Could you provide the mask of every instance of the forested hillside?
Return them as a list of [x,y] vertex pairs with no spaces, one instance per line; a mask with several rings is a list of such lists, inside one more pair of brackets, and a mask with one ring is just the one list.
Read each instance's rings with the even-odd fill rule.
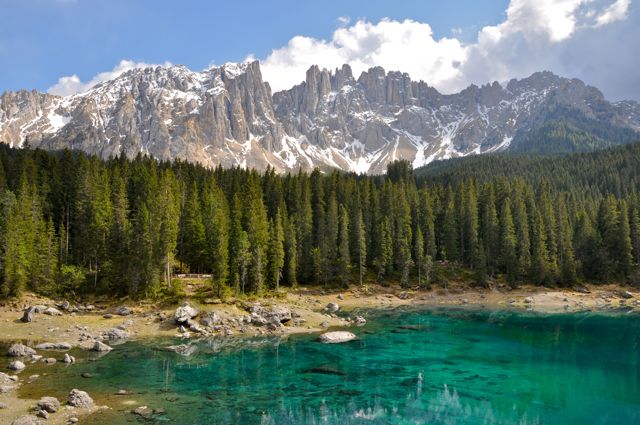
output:
[[481,157],[428,167],[415,175],[406,161],[390,164],[387,176],[367,177],[341,173],[300,172],[281,176],[270,170],[263,174],[238,168],[213,170],[182,162],[158,162],[149,158],[101,160],[71,151],[55,153],[26,149],[0,148],[0,277],[2,296],[15,296],[28,289],[44,294],[105,293],[138,297],[151,296],[169,285],[174,271],[211,273],[213,289],[220,292],[255,293],[300,283],[339,286],[370,281],[399,282],[402,286],[427,285],[440,278],[434,272],[434,264],[462,266],[472,271],[476,284],[485,285],[489,276],[506,279],[512,286],[523,282],[552,285],[568,285],[581,280],[608,282],[636,280],[640,251],[640,199],[638,189],[640,146],[634,145],[593,154],[541,159],[522,157]]

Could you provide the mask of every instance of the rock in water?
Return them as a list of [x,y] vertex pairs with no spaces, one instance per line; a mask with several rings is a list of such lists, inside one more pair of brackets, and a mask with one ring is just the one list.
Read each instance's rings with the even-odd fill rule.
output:
[[46,350],[58,350],[62,351],[71,349],[71,344],[66,342],[61,342],[57,343],[43,343],[36,345],[35,349]]
[[365,318],[361,316],[356,316],[355,321],[356,324],[359,325],[363,325],[367,323]]
[[339,309],[339,305],[336,303],[335,303],[332,302],[327,304],[326,309],[328,312],[333,313],[337,312]]
[[67,403],[69,406],[83,408],[90,408],[94,406],[94,402],[92,398],[86,392],[76,389],[72,389],[69,394]]
[[108,352],[112,350],[112,347],[108,346],[108,345],[103,343],[99,341],[96,341],[91,349],[91,351],[100,352]]
[[77,361],[76,360],[74,356],[71,356],[67,353],[65,353],[63,360],[64,363],[69,364],[73,364]]
[[333,332],[328,332],[320,335],[320,341],[323,343],[341,343],[351,341],[357,339],[356,335],[350,332],[344,331],[335,331]]
[[10,363],[8,367],[10,370],[19,371],[23,370],[26,367],[24,363],[18,360],[15,360]]
[[178,307],[174,315],[174,320],[177,324],[181,324],[185,323],[189,320],[197,316],[199,312],[196,308],[190,306],[188,302],[184,302],[180,307]]
[[60,407],[60,403],[58,399],[54,397],[42,397],[37,404],[38,408],[45,411],[49,413],[53,413],[57,412]]
[[15,420],[10,424],[12,425],[43,425],[44,421],[33,415],[27,415],[19,418]]
[[35,350],[29,347],[22,344],[13,344],[9,349],[7,355],[10,357],[28,357],[37,354]]

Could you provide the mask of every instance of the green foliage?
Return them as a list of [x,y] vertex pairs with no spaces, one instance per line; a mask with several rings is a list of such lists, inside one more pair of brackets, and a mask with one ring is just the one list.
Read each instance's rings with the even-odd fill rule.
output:
[[450,161],[412,172],[409,162],[392,163],[388,176],[367,177],[341,173],[301,172],[279,176],[269,169],[264,175],[238,168],[212,170],[192,164],[159,162],[140,156],[132,161],[121,157],[106,161],[72,152],[49,153],[0,147],[0,185],[4,190],[0,199],[0,293],[7,298],[29,290],[45,294],[74,293],[107,293],[134,297],[179,296],[172,275],[176,271],[212,274],[210,293],[220,298],[232,293],[250,296],[299,284],[346,285],[356,281],[365,288],[368,280],[398,281],[405,287],[445,284],[448,279],[470,279],[483,286],[502,275],[513,286],[523,282],[548,285],[570,285],[577,281],[637,281],[640,258],[640,145],[629,145],[592,154],[551,157],[495,156]]

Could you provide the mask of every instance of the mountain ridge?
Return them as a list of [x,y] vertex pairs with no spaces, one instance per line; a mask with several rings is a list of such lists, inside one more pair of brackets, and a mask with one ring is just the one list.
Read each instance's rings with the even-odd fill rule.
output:
[[31,91],[5,92],[0,98],[0,142],[21,147],[26,140],[31,146],[52,150],[67,148],[76,149],[105,158],[123,153],[129,157],[142,153],[164,160],[181,159],[212,166],[238,166],[261,169],[272,167],[279,172],[298,169],[329,168],[372,174],[384,172],[388,163],[397,159],[408,159],[416,167],[441,159],[507,150],[514,140],[518,142],[553,120],[564,119],[557,111],[577,116],[577,132],[600,125],[614,132],[623,128],[620,144],[631,141],[640,132],[640,105],[634,101],[608,102],[597,88],[544,71],[519,80],[514,79],[503,85],[496,82],[480,86],[472,85],[458,93],[442,94],[423,81],[412,81],[408,74],[373,66],[356,79],[349,65],[329,71],[314,65],[307,71],[305,80],[288,90],[272,93],[269,84],[263,81],[259,63],[229,63],[195,73],[184,66],[152,67],[129,70],[112,80],[103,82],[80,94],[63,97]]

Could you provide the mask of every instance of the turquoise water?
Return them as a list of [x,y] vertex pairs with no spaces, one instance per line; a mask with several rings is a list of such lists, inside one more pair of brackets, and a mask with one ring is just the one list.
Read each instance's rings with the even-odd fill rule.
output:
[[[398,310],[365,312],[370,323],[355,330],[360,340],[344,344],[324,345],[316,341],[317,335],[243,339],[214,339],[199,341],[197,353],[189,358],[157,350],[159,346],[171,344],[176,340],[154,340],[125,343],[104,357],[65,368],[57,366],[28,389],[31,396],[64,394],[73,387],[88,391],[100,403],[109,404],[114,410],[93,417],[91,423],[249,424],[617,424],[640,424],[640,316],[626,314],[610,315],[581,314],[541,315],[530,313],[447,310]],[[139,419],[127,411],[142,404],[166,410],[150,419]],[[123,398],[111,395],[121,388],[134,393]],[[94,378],[80,378],[81,372],[93,373]]]

